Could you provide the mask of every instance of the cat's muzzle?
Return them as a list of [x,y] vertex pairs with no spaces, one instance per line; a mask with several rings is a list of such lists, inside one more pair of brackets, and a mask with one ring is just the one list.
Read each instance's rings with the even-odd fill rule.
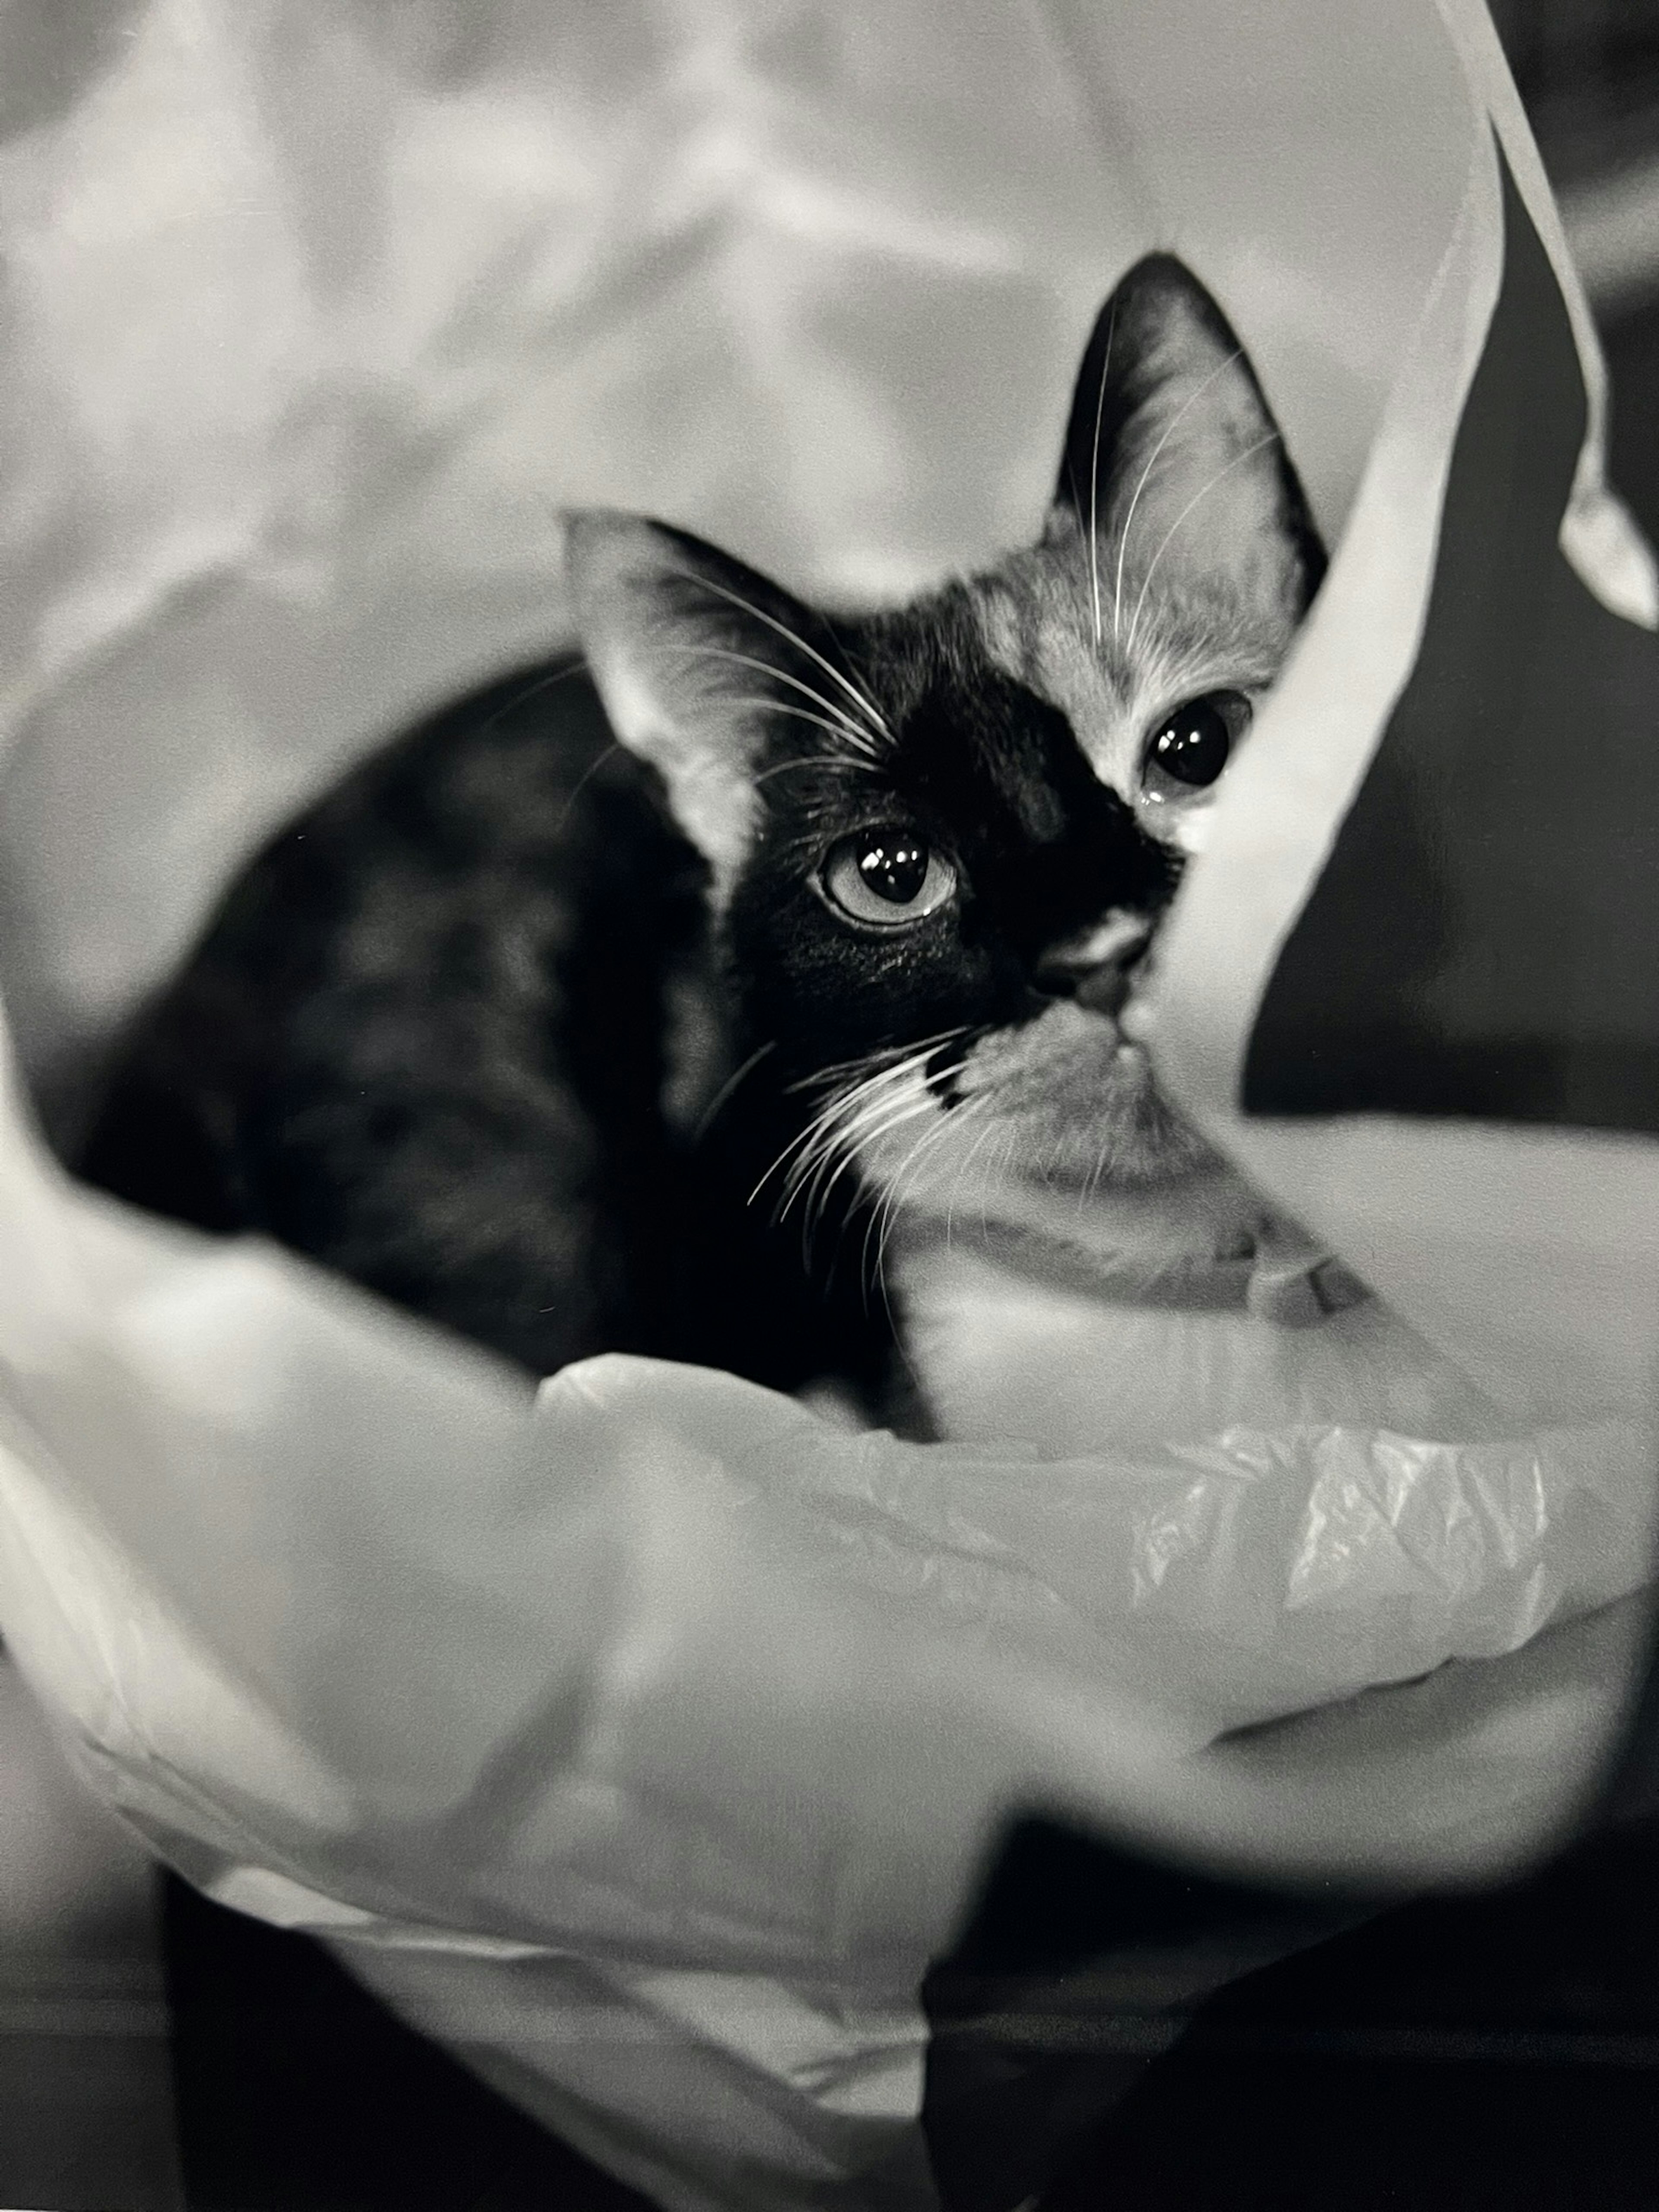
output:
[[1073,1000],[1087,1012],[1115,1018],[1125,1006],[1151,942],[1154,924],[1149,916],[1119,909],[1109,914],[1102,921],[1046,949],[1035,964],[1032,978],[1038,990],[1048,996]]

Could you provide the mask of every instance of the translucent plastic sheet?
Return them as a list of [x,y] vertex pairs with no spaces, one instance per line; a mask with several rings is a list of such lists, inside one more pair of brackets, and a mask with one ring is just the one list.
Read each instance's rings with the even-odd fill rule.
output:
[[[46,1164],[12,1090],[0,1134],[0,1628],[84,1771],[161,1852],[228,1903],[329,1936],[387,1996],[580,2143],[672,2208],[925,2206],[919,1977],[951,1933],[1000,1819],[1040,1802],[1215,1865],[1408,1879],[1501,1866],[1567,1819],[1616,1723],[1651,1548],[1656,1197],[1642,1148],[1556,1145],[1534,1205],[1527,1140],[1500,1160],[1437,1131],[1440,1193],[1385,1131],[1239,1132],[1228,1122],[1230,1027],[1272,948],[1227,839],[1267,806],[1267,767],[1244,779],[1182,919],[1152,1042],[1188,1101],[1345,1259],[1387,1290],[1397,1335],[1294,1420],[1242,1418],[1160,1439],[1109,1430],[1087,1455],[857,1437],[731,1378],[603,1360],[530,1394],[500,1370],[267,1252],[210,1248],[95,1204]],[[1495,295],[1501,244],[1492,121],[1551,246],[1549,205],[1483,22],[1466,7],[1343,5],[987,8],[606,8],[114,4],[61,33],[45,0],[0,18],[0,221],[14,270],[3,348],[4,979],[21,1054],[52,1085],[166,963],[239,853],[290,802],[416,704],[563,635],[556,510],[579,500],[650,508],[810,587],[897,592],[1027,535],[1041,508],[1081,337],[1116,273],[1153,242],[1185,252],[1225,302],[1264,374],[1338,556],[1304,653],[1249,756],[1261,763],[1322,716],[1338,767],[1277,817],[1299,854],[1316,852],[1411,659],[1451,434]],[[1605,600],[1639,611],[1652,572],[1598,488],[1593,442],[1566,538]],[[1236,1746],[1224,1729],[1308,1708],[1311,1717]],[[1218,1403],[1235,1354],[1221,1337],[1203,1355]],[[1443,1425],[1390,1414],[1407,1401],[1460,1407]],[[1331,1701],[1466,1662],[1380,1698]]]

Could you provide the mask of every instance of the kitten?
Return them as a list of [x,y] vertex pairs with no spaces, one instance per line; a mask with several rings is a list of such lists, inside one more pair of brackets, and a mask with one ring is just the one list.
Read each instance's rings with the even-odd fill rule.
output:
[[1079,372],[1054,501],[1036,544],[896,611],[829,615],[682,531],[605,512],[568,519],[567,565],[587,670],[556,664],[491,688],[399,738],[274,839],[231,890],[191,959],[124,1045],[82,1171],[121,1195],[216,1231],[261,1231],[539,1372],[607,1347],[717,1364],[786,1389],[836,1376],[877,1407],[891,1381],[890,1310],[870,1281],[889,1281],[936,1421],[968,1428],[932,1341],[963,1298],[960,1267],[1064,1297],[1239,1304],[1266,1216],[1166,1105],[1119,1018],[1255,702],[1279,671],[1324,568],[1306,501],[1253,369],[1219,308],[1181,263],[1159,254],[1133,268],[1103,308]]

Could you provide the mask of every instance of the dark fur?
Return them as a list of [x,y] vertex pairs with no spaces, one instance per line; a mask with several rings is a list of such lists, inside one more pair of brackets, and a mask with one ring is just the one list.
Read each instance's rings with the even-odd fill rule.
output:
[[449,708],[374,757],[267,846],[235,883],[188,964],[128,1041],[80,1166],[84,1176],[119,1195],[211,1231],[264,1234],[541,1373],[605,1348],[736,1366],[784,1388],[830,1370],[872,1382],[884,1360],[885,1322],[868,1322],[855,1274],[811,1285],[801,1266],[799,1229],[780,1234],[747,1198],[782,1135],[769,1121],[775,1102],[737,1092],[701,1143],[672,1124],[661,1103],[671,1073],[671,992],[717,1019],[700,859],[672,824],[653,771],[614,745],[590,681],[569,664],[522,673]]

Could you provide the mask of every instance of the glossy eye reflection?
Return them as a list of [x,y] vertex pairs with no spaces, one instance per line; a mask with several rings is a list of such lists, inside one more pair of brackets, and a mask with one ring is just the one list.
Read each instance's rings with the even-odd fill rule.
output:
[[827,901],[846,915],[868,925],[890,927],[914,923],[937,911],[953,894],[957,881],[955,868],[913,829],[885,823],[842,840],[830,849],[822,869],[819,884]]
[[1215,785],[1250,719],[1249,702],[1237,693],[1218,691],[1186,702],[1164,720],[1148,741],[1143,762],[1142,779],[1145,795],[1156,802],[1188,798]]

